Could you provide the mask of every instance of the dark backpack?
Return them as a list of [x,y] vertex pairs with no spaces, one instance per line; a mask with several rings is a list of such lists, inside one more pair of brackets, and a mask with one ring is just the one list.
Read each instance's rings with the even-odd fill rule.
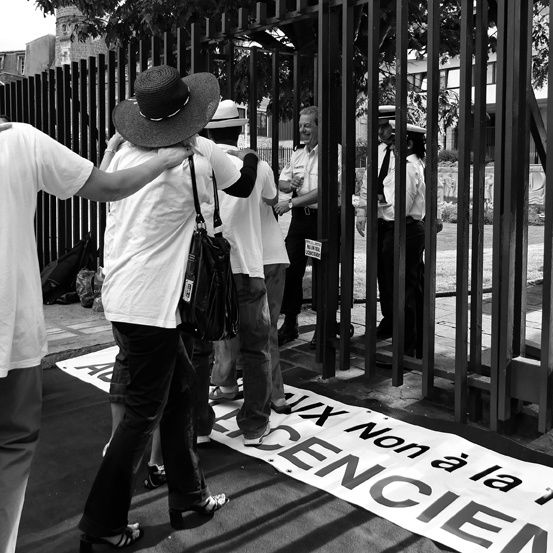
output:
[[76,292],[76,278],[80,269],[86,268],[96,271],[97,257],[96,247],[89,232],[83,239],[76,243],[74,247],[69,250],[57,259],[45,266],[41,273],[41,278],[43,298],[43,303],[49,305],[57,302],[62,303],[70,303],[73,296],[76,301],[80,301]]

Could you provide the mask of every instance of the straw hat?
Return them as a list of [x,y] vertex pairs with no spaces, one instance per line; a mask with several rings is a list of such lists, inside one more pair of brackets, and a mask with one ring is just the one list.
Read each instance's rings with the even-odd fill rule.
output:
[[231,100],[222,100],[219,104],[217,109],[211,121],[206,126],[207,129],[222,128],[238,126],[243,126],[248,122],[248,118],[240,118],[239,115],[238,108],[235,102]]
[[[411,133],[424,134],[426,133],[426,128],[425,128],[411,124],[408,123],[406,127],[406,131]],[[390,121],[390,124],[395,131],[395,129],[396,125],[394,120]]]
[[178,69],[165,65],[153,67],[139,74],[135,82],[135,97],[121,102],[115,108],[112,116],[115,127],[122,137],[137,146],[153,148],[166,147],[186,140],[204,128],[216,111],[220,96],[219,86],[216,77],[210,73],[196,73],[181,79]]

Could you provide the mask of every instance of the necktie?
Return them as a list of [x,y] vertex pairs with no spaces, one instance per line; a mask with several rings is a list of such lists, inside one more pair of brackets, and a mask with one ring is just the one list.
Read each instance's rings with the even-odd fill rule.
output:
[[378,177],[377,186],[377,194],[384,196],[384,191],[383,184],[384,180],[388,173],[390,163],[391,151],[391,146],[387,146],[386,151],[381,167]]

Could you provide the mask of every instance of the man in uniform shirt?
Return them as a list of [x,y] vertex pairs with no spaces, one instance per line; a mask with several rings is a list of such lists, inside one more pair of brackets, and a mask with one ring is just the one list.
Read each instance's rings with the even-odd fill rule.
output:
[[301,109],[299,122],[300,138],[305,146],[294,151],[289,163],[280,174],[279,189],[286,193],[292,193],[292,197],[276,204],[274,209],[278,216],[292,210],[292,219],[285,242],[290,264],[286,271],[285,288],[281,311],[286,317],[279,331],[279,346],[298,338],[299,333],[297,318],[301,310],[303,298],[303,281],[307,260],[305,253],[305,239],[317,239],[318,158],[318,109],[315,105]]

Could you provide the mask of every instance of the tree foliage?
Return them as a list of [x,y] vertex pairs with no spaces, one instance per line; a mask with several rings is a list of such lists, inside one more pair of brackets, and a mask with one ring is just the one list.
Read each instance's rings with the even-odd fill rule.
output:
[[[34,0],[45,13],[53,13],[56,8],[75,5],[84,15],[86,20],[79,26],[77,38],[104,35],[108,44],[114,46],[123,44],[132,38],[142,38],[167,32],[175,32],[177,28],[187,29],[191,22],[202,23],[205,17],[213,18],[224,13],[231,23],[236,23],[239,8],[244,9],[250,23],[255,22],[256,1],[252,0]],[[234,86],[233,95],[237,101],[247,102],[249,91],[249,56],[244,47],[256,44],[267,50],[278,48],[282,53],[280,68],[280,118],[289,118],[292,111],[292,58],[284,53],[296,51],[300,54],[301,101],[306,104],[312,103],[313,59],[317,49],[317,18],[303,17],[281,25],[276,29],[250,27],[247,33],[235,35],[232,39],[235,44]],[[396,3],[389,0],[380,0],[380,39],[381,101],[389,103],[395,100],[395,78],[392,74],[396,55]],[[549,0],[534,0],[533,55],[533,80],[537,87],[546,83],[549,40]],[[460,0],[440,0],[440,54],[443,62],[459,54],[461,13]],[[354,57],[355,83],[360,94],[366,89],[368,36],[367,5],[355,7]],[[409,0],[409,50],[422,60],[427,54],[428,27],[427,20],[428,0]],[[271,75],[270,55],[259,53],[257,68],[257,100],[270,95]],[[444,89],[440,94],[440,110],[443,127],[456,123],[456,94]],[[409,104],[414,107],[412,120],[416,122],[425,109],[425,94],[414,86],[409,89]],[[489,0],[489,51],[495,51],[497,36],[495,29],[497,17],[497,0]],[[220,42],[209,45],[212,58],[223,57],[226,45]],[[221,63],[215,62],[212,69],[221,79],[224,85],[228,76],[227,68]],[[286,10],[295,10],[296,0],[287,0]],[[359,101],[358,109],[363,111],[363,102]]]

